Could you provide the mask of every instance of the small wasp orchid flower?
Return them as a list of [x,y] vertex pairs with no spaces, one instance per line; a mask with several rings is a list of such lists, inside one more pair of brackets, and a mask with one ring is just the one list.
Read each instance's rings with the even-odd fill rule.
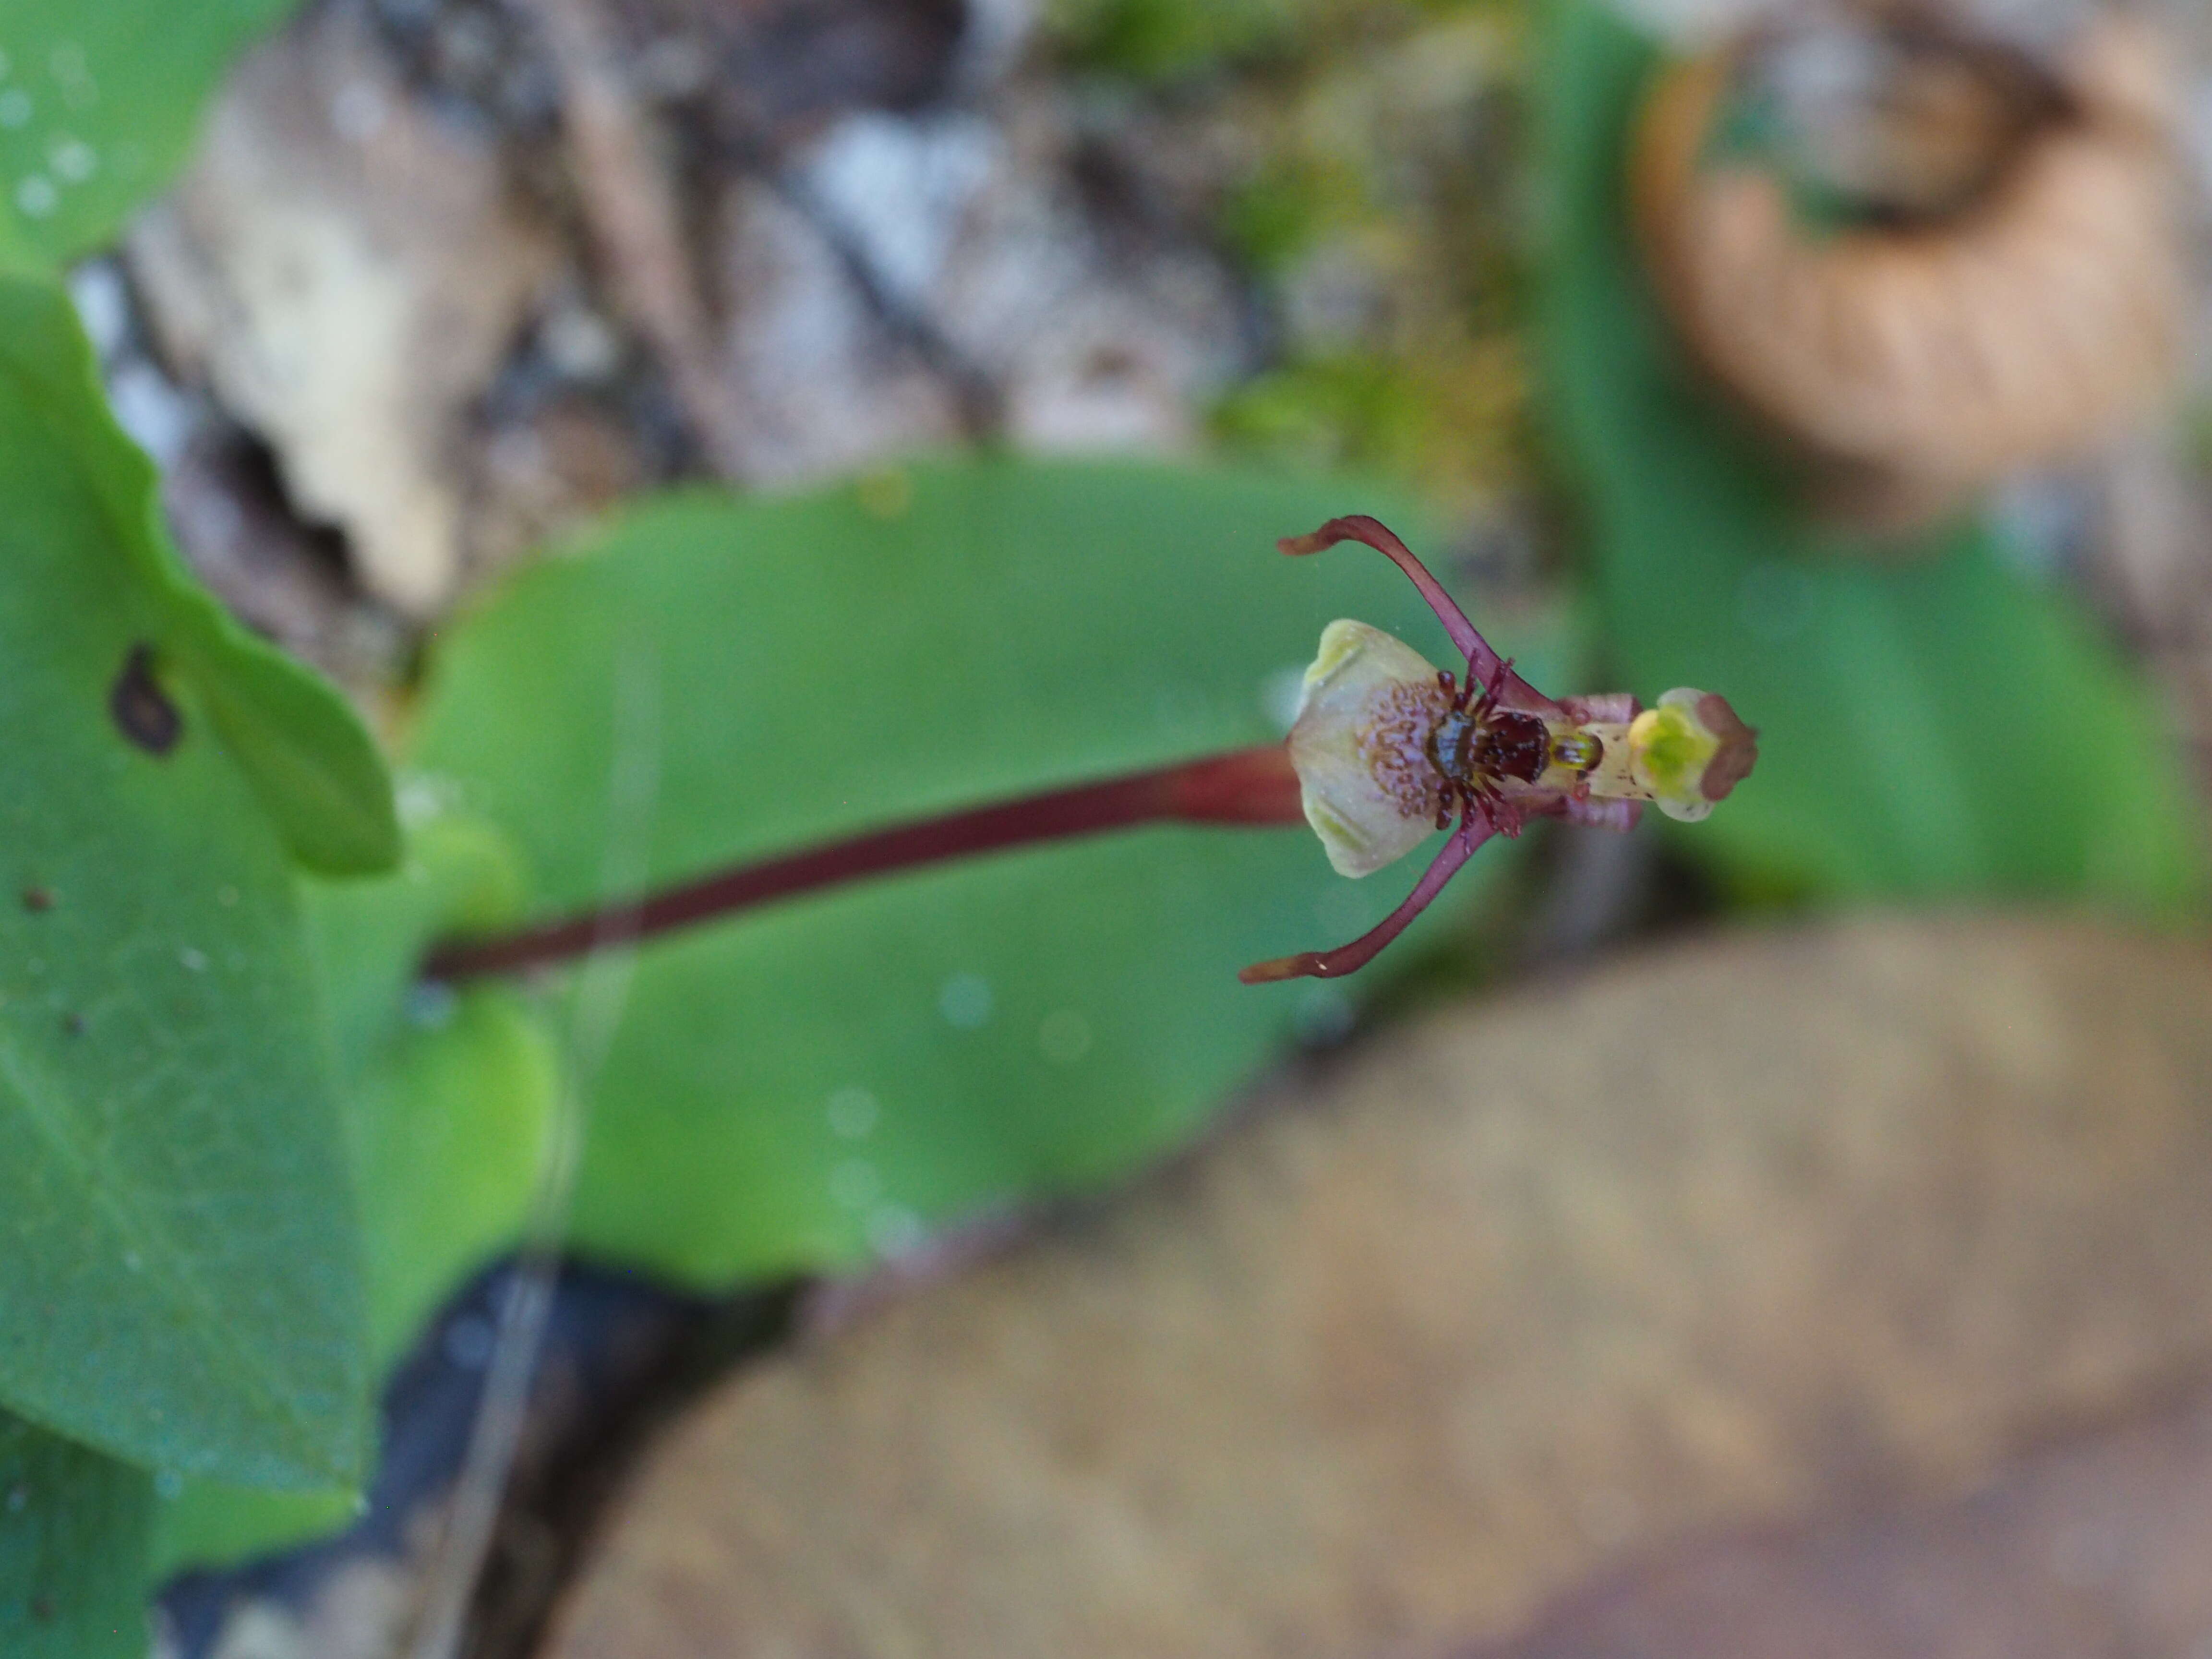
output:
[[1753,769],[1756,735],[1719,696],[1686,690],[1670,692],[1649,711],[1625,694],[1553,701],[1537,691],[1490,647],[1429,573],[1395,536],[1370,517],[1346,517],[1279,544],[1285,553],[1308,554],[1351,538],[1382,550],[1417,584],[1467,663],[1462,681],[1388,635],[1357,622],[1338,621],[1325,630],[1288,743],[1221,753],[867,829],[493,934],[438,940],[419,966],[426,978],[446,982],[544,969],[852,882],[1007,849],[1158,823],[1246,826],[1310,824],[1338,872],[1362,877],[1406,854],[1436,829],[1453,831],[1412,893],[1383,923],[1346,946],[1258,964],[1243,970],[1245,982],[1351,973],[1403,931],[1491,834],[1518,835],[1526,817],[1546,815],[1627,830],[1648,800],[1677,818],[1700,818]]
[[1485,641],[1440,585],[1398,538],[1370,516],[1334,519],[1313,533],[1279,543],[1285,554],[1307,555],[1353,539],[1382,551],[1411,577],[1467,661],[1464,679],[1437,669],[1396,638],[1355,620],[1332,622],[1305,676],[1300,710],[1287,742],[1306,817],[1339,873],[1361,878],[1405,855],[1435,830],[1456,827],[1407,899],[1372,931],[1346,945],[1255,964],[1241,973],[1245,983],[1344,975],[1366,964],[1423,910],[1492,834],[1517,835],[1528,817],[1548,816],[1625,830],[1634,828],[1647,801],[1675,819],[1700,820],[1753,768],[1757,735],[1719,695],[1678,688],[1644,710],[1626,693],[1555,701],[1537,691]]

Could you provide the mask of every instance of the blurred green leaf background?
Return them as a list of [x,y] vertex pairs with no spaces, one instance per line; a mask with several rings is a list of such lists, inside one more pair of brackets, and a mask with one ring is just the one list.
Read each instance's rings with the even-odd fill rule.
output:
[[1594,0],[1559,6],[1541,82],[1549,252],[1540,292],[1550,409],[1586,493],[1592,571],[1611,657],[1646,697],[1678,683],[1723,690],[1763,736],[1758,774],[1693,839],[1745,895],[1817,898],[2082,896],[2167,919],[2194,915],[2203,894],[2203,820],[2166,718],[2138,674],[2124,666],[2075,594],[2008,564],[1997,532],[1974,518],[1925,534],[1925,545],[1854,546],[1811,520],[1788,470],[1700,385],[1660,316],[1632,250],[1621,183],[1629,126],[1658,51]]

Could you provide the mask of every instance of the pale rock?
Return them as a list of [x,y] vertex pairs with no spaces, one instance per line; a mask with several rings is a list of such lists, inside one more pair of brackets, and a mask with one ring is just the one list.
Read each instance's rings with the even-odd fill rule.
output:
[[1018,447],[1042,452],[1115,451],[1167,456],[1188,452],[1200,438],[1197,417],[1245,366],[1238,291],[1225,270],[1197,247],[1132,231],[1084,203],[1075,185],[1074,139],[1064,107],[1015,96],[999,124],[1000,140],[964,208],[931,291],[927,310],[951,343],[1003,390],[1006,434]]
[[513,203],[490,143],[449,126],[408,98],[356,5],[323,6],[258,49],[236,72],[210,115],[198,157],[175,191],[145,216],[130,237],[129,257],[156,332],[173,367],[210,385],[227,409],[270,443],[297,509],[344,532],[362,581],[377,597],[415,617],[431,615],[454,592],[466,557],[465,481],[456,459],[470,410],[489,386],[556,257],[551,236]]
[[720,264],[726,368],[740,425],[738,471],[750,482],[795,485],[993,429],[1017,448],[1036,452],[1187,453],[1200,438],[1197,414],[1231,382],[1242,353],[1236,284],[1209,254],[1162,241],[1128,246],[1078,198],[1064,110],[1012,95],[988,116],[960,107],[909,115],[867,111],[842,117],[794,151],[781,188],[742,178],[726,192]]
[[722,371],[737,393],[730,399],[736,468],[750,484],[795,487],[868,465],[908,451],[955,443],[962,433],[961,410],[954,391],[915,349],[884,323],[834,245],[810,217],[767,184],[740,177],[724,191],[719,267],[728,319],[722,344]]

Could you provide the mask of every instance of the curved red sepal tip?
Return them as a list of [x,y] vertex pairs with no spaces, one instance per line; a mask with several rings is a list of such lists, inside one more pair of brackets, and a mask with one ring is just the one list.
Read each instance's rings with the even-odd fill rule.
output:
[[1310,534],[1278,539],[1279,551],[1291,556],[1312,555],[1346,540],[1357,541],[1382,553],[1401,568],[1413,583],[1467,662],[1469,684],[1498,685],[1507,707],[1543,711],[1559,707],[1517,674],[1503,672],[1500,655],[1486,642],[1442,585],[1398,536],[1370,515],[1354,514],[1331,520]]
[[1293,556],[1310,555],[1346,540],[1355,540],[1383,553],[1411,579],[1470,666],[1470,672],[1486,681],[1495,670],[1498,657],[1434,576],[1395,533],[1368,514],[1352,514],[1333,519],[1307,535],[1279,539],[1279,550]]
[[1310,951],[1256,963],[1239,971],[1240,981],[1248,984],[1267,983],[1300,977],[1333,978],[1358,971],[1397,937],[1431,903],[1475,850],[1493,833],[1495,826],[1486,811],[1470,810],[1407,898],[1377,926],[1347,945],[1323,951]]

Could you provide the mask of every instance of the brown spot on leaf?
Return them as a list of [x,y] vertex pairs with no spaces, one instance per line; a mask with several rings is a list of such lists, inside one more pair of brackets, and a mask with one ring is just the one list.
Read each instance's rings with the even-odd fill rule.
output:
[[21,895],[21,902],[24,910],[33,913],[42,913],[52,909],[56,902],[52,890],[38,885],[25,887]]
[[180,713],[155,678],[151,647],[141,642],[131,648],[110,693],[109,708],[118,728],[133,744],[159,757],[171,752],[182,735],[183,723]]

